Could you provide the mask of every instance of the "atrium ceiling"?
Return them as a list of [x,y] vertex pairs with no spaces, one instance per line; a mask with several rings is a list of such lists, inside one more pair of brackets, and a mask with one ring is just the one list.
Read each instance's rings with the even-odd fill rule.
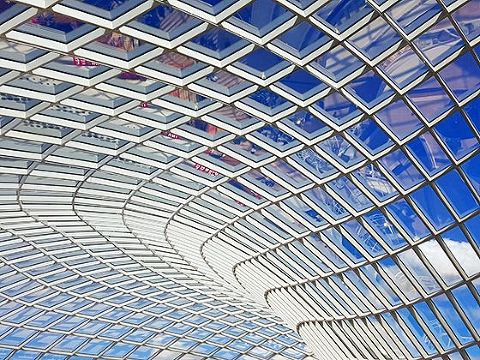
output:
[[25,359],[302,360],[413,359],[480,360],[480,319],[480,0],[0,0],[0,359]]

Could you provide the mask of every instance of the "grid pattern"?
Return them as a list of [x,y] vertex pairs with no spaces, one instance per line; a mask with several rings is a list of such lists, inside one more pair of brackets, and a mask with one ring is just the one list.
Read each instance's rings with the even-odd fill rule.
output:
[[421,359],[480,360],[480,101],[480,0],[0,0],[0,358],[13,359],[269,359]]

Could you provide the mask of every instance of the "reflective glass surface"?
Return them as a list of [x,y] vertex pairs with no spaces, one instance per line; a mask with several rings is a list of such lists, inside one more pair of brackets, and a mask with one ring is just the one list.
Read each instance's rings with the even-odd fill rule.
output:
[[473,0],[0,0],[0,283],[0,359],[330,360],[363,359],[480,360],[480,319],[480,1]]

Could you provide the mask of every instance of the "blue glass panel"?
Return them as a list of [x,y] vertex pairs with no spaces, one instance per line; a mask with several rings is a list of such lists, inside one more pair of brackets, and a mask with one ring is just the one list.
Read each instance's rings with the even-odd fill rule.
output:
[[246,45],[247,41],[229,32],[218,27],[212,29],[203,33],[192,39],[192,43],[198,46],[199,50],[207,50],[207,53],[214,55],[219,59],[225,58],[237,50],[243,45]]
[[287,88],[287,91],[290,90],[294,93],[306,98],[308,95],[312,95],[327,88],[322,82],[305,70],[300,69],[291,73],[280,80],[279,83],[280,84]]
[[314,104],[313,107],[318,111],[324,114],[328,118],[337,124],[342,125],[346,123],[356,117],[358,117],[361,113],[355,105],[338,92],[334,92]]
[[464,344],[474,340],[473,339],[471,334],[466,327],[464,323],[451,303],[446,296],[443,294],[433,298],[433,302],[435,306],[440,312],[447,322],[449,326],[453,331],[460,343]]
[[19,328],[20,329],[15,329],[10,333],[5,336],[1,339],[2,344],[17,347],[24,342],[26,342],[30,337],[34,336],[37,332],[32,330],[23,329]]
[[373,107],[394,94],[393,90],[387,85],[381,77],[372,71],[368,71],[355,79],[346,86],[346,89],[351,90],[352,94],[360,101],[369,108],[373,108]]
[[440,21],[421,34],[414,42],[432,65],[437,65],[464,45],[458,33],[448,18],[447,18]]
[[[49,353],[45,354],[39,359],[46,360],[66,360],[67,358],[67,357],[62,355],[48,354]],[[75,359],[74,358],[74,357],[70,357],[69,360]],[[80,360],[84,360],[86,358],[84,358]]]
[[416,320],[412,314],[408,309],[404,308],[398,310],[398,313],[405,322],[415,337],[420,343],[421,345],[428,354],[431,355],[435,354],[437,352],[433,344],[430,339]]
[[289,144],[294,143],[298,144],[298,141],[293,137],[275,127],[271,125],[267,125],[257,130],[257,133],[266,139],[271,140],[268,142],[272,142],[275,146],[281,149],[287,147]]
[[427,185],[414,192],[411,197],[416,204],[425,215],[428,219],[431,224],[438,230],[446,226],[454,221],[453,217],[451,215],[443,203],[438,196],[434,191],[431,186]]
[[366,57],[372,60],[381,54],[386,51],[396,43],[398,43],[401,39],[400,35],[389,25],[381,18],[377,18],[351,36],[348,41],[353,43]]
[[347,133],[348,133],[361,143],[371,154],[376,154],[394,144],[390,138],[385,132],[375,121],[369,118],[347,129]]
[[359,163],[365,159],[365,158],[359,151],[340,135],[335,135],[324,141],[320,143],[320,147],[332,156],[344,166],[349,167]]
[[343,0],[334,0],[330,1],[317,12],[314,17],[328,24],[335,32],[340,33],[346,30],[373,11],[373,8],[364,0],[351,0],[347,1]]
[[315,188],[312,190],[310,190],[304,193],[308,198],[325,211],[331,216],[336,219],[340,219],[349,215],[348,211],[334,199],[330,195],[320,188]]
[[130,344],[121,343],[117,343],[106,352],[105,353],[106,356],[122,357],[126,357],[127,354],[135,348],[135,346]]
[[300,111],[288,116],[287,121],[281,121],[283,122],[297,131],[302,135],[308,138],[313,140],[317,136],[327,133],[330,129],[325,123],[310,113],[306,111]]
[[476,155],[467,161],[462,165],[462,168],[477,194],[480,195],[480,155]]
[[468,96],[480,88],[480,66],[471,53],[467,53],[458,58],[438,72],[454,95],[459,101],[463,100]]
[[112,10],[118,6],[128,2],[128,0],[78,0],[86,4],[92,5],[100,8],[106,10]]
[[422,122],[418,118],[405,103],[404,101],[400,100],[393,103],[376,113],[377,118],[399,139],[403,140],[410,135],[424,126]]
[[467,354],[471,360],[476,360],[480,359],[480,348],[478,345],[474,345],[474,346],[469,347],[465,350]]
[[36,352],[24,350],[17,350],[10,358],[10,359],[15,360],[21,360],[34,359],[38,357],[41,353],[40,352]]
[[468,40],[472,41],[473,40],[480,35],[480,29],[475,24],[475,19],[478,18],[479,12],[480,2],[477,0],[469,0],[461,7],[452,13],[452,17],[458,24],[462,32],[464,33]]
[[266,79],[268,70],[276,68],[282,69],[290,64],[282,58],[275,54],[263,48],[259,48],[251,52],[247,55],[242,58],[237,62],[259,72],[263,74],[262,78]]
[[[76,29],[85,24],[77,19],[58,14],[51,12],[44,12],[30,19],[31,24],[37,25],[67,33],[71,32]],[[90,30],[94,30],[93,26],[89,26]]]
[[96,355],[101,353],[108,347],[113,343],[110,341],[95,339],[93,339],[88,342],[81,348],[80,353],[90,355]]
[[422,167],[430,176],[434,175],[448,167],[451,163],[448,157],[431,133],[427,132],[410,141],[407,145],[407,147],[419,162]]
[[363,194],[363,192],[356,187],[347,177],[339,177],[329,182],[328,186],[336,192],[345,201],[357,211],[359,212],[368,208],[374,204]]
[[62,341],[56,344],[54,348],[58,350],[70,352],[72,352],[77,349],[80,345],[86,341],[86,338],[70,335],[65,337]]
[[377,241],[357,220],[353,220],[343,223],[342,227],[347,230],[352,237],[373,257],[382,255],[386,252],[381,245]]
[[440,190],[446,197],[448,202],[451,204],[458,216],[462,217],[467,215],[479,207],[478,203],[456,170],[453,170],[439,178],[436,182]]
[[305,21],[301,22],[291,29],[279,36],[278,40],[274,40],[274,44],[276,44],[295,55],[301,57],[307,56],[310,53],[329,41],[328,37],[316,27]]
[[308,243],[313,245],[323,256],[335,266],[340,269],[342,268],[346,268],[347,264],[340,257],[335,251],[322,240],[323,236],[321,237],[316,235],[312,235],[307,237],[304,241]]
[[399,184],[402,188],[406,190],[415,186],[424,181],[424,178],[409,159],[402,151],[399,149],[392,152],[380,159],[380,163],[394,178]]
[[321,55],[309,64],[311,66],[334,81],[340,81],[365,65],[355,56],[342,45],[339,45],[334,48]]
[[8,1],[9,0],[4,0],[0,1],[0,13],[1,13],[9,9],[15,5],[16,5],[16,3]]
[[385,201],[390,198],[398,194],[397,190],[395,188],[387,178],[379,170],[374,164],[369,164],[369,165],[354,171],[353,174],[366,188],[369,192],[373,194],[379,201]]
[[478,133],[480,133],[480,116],[477,115],[480,114],[480,97],[476,99],[475,99],[467,104],[468,105],[464,106],[464,110]]
[[288,0],[289,3],[293,4],[301,9],[305,9],[307,8],[315,2],[317,0]]
[[365,260],[362,254],[358,251],[357,247],[353,245],[350,241],[337,230],[333,228],[322,232],[333,244],[334,244],[354,262],[357,263]]
[[258,36],[263,36],[269,32],[276,29],[279,26],[293,17],[294,15],[287,10],[274,0],[255,0],[235,13],[233,19],[230,19],[234,24],[238,24],[237,19],[241,21],[239,25]]
[[47,332],[42,332],[34,338],[28,343],[28,347],[31,347],[37,349],[46,349],[55,343],[62,335],[60,334],[51,333]]
[[136,359],[140,360],[152,358],[158,350],[159,349],[156,349],[144,346],[140,346],[132,353],[128,356],[132,359]]
[[380,291],[385,297],[391,305],[397,305],[401,303],[401,301],[399,297],[378,272],[372,265],[361,266],[360,270],[367,276],[367,277],[376,289]]
[[[162,31],[168,34],[173,34],[179,32],[183,33],[200,24],[201,21],[169,6],[162,4],[145,13],[138,18],[137,21],[148,26]],[[131,24],[135,27],[136,24]]]
[[419,240],[431,234],[426,226],[413,209],[405,200],[402,199],[388,205],[387,208],[388,210],[400,224],[404,230],[408,233],[411,238],[415,241]]
[[455,158],[458,160],[471,153],[477,148],[480,147],[478,141],[466,123],[464,118],[459,112],[455,112],[437,125],[434,128],[439,135],[441,139]]
[[373,229],[391,249],[397,249],[407,245],[407,243],[403,237],[393,224],[391,223],[383,213],[378,210],[375,210],[365,215],[364,218],[367,222]]
[[212,6],[214,6],[219,4],[224,0],[200,0],[200,1]]
[[428,0],[420,2],[413,0],[404,0],[396,2],[398,3],[393,6],[386,13],[391,16],[404,32],[408,34],[416,30],[420,27],[427,21],[439,14],[442,8],[435,0]]
[[414,307],[417,312],[432,332],[437,340],[440,344],[444,350],[448,350],[454,347],[454,344],[450,337],[445,330],[429,306],[425,302],[421,302],[414,305]]
[[480,306],[478,302],[474,297],[469,289],[466,285],[464,285],[451,291],[459,305],[461,310],[466,316],[477,333],[477,335],[480,334]]
[[427,74],[428,68],[424,61],[420,58],[410,45],[406,45],[406,46],[397,51],[377,67],[397,86],[402,89],[409,85],[414,81]]
[[313,224],[313,226],[319,227],[326,224],[326,222],[320,215],[320,214],[309,206],[299,199],[295,197],[291,197],[283,201],[288,207],[292,209],[310,224]]
[[434,121],[439,116],[446,112],[448,109],[452,108],[454,104],[450,97],[445,92],[435,77],[431,77],[414,88],[407,93],[407,97],[425,118],[428,122]]
[[273,109],[279,106],[287,103],[287,101],[282,97],[268,90],[264,89],[261,90],[256,92],[249,96],[251,99],[268,108]]

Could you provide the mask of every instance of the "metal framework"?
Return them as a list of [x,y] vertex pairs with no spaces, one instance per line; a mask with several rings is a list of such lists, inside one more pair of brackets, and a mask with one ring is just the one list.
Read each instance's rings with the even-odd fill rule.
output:
[[480,317],[480,0],[0,0],[0,359],[49,359],[282,360],[413,359],[480,360]]

